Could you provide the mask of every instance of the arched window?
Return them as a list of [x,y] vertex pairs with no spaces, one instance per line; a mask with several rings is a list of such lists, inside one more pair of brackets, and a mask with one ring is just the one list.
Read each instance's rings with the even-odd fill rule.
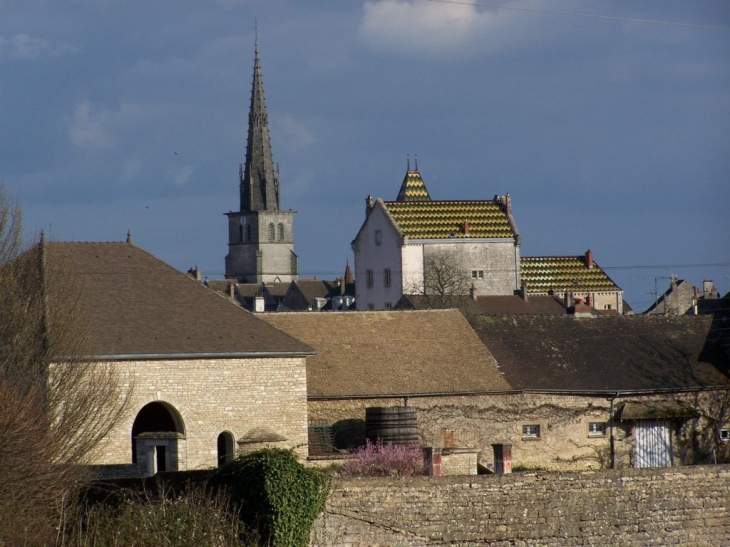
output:
[[251,241],[252,237],[252,229],[250,224],[247,224],[246,229],[246,241]]
[[270,241],[274,241],[275,235],[275,227],[273,223],[268,224],[268,240]]
[[233,460],[235,456],[233,435],[227,431],[223,431],[218,437],[217,442],[218,464],[220,466],[228,462]]
[[278,223],[277,227],[276,236],[277,241],[282,241],[284,238],[284,227],[283,223]]

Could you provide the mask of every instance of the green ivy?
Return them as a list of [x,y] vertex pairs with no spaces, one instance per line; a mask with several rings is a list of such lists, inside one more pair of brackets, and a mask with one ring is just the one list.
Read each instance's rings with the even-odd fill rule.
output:
[[276,449],[264,449],[246,454],[221,467],[212,481],[227,486],[233,503],[239,506],[242,521],[249,527],[258,531],[262,544],[274,547],[303,547],[308,545],[313,522],[324,507],[329,489],[329,478],[317,470],[306,468],[300,463],[292,450]]

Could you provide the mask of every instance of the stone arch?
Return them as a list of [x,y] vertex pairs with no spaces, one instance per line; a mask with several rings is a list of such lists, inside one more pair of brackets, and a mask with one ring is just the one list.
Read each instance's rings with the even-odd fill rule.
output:
[[133,463],[146,464],[147,472],[153,474],[158,471],[169,471],[178,470],[179,464],[178,456],[180,449],[179,443],[185,439],[185,426],[181,415],[173,405],[162,401],[154,401],[144,406],[137,414],[132,426],[132,457]]
[[220,466],[234,459],[235,457],[235,440],[233,434],[228,431],[223,431],[218,435],[217,443],[218,465]]

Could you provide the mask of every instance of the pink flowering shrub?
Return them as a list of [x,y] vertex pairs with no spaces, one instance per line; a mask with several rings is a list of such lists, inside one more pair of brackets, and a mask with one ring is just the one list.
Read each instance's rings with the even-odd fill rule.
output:
[[422,450],[419,446],[391,445],[384,445],[379,438],[375,443],[367,440],[366,445],[357,449],[353,453],[354,457],[346,462],[342,470],[345,475],[356,476],[398,476],[403,477],[424,474],[424,464]]

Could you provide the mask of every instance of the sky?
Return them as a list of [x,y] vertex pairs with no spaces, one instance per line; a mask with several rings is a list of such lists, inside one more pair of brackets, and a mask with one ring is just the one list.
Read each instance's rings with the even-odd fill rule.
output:
[[239,209],[238,165],[244,161],[255,42],[257,36],[275,161],[280,168],[282,208],[296,210],[294,230],[300,277],[335,278],[353,258],[350,246],[364,219],[366,195],[395,200],[409,161],[417,164],[433,199],[487,199],[510,192],[523,256],[582,255],[588,248],[638,311],[643,311],[674,275],[700,286],[711,278],[722,294],[730,291],[730,3],[726,0],[513,0],[470,3],[421,0],[324,1],[254,0],[0,0],[0,173],[7,191],[21,202],[28,239],[43,231],[52,239],[68,241],[124,241],[129,231],[135,244],[183,272],[197,264],[208,279],[222,279],[227,248],[227,212]]

